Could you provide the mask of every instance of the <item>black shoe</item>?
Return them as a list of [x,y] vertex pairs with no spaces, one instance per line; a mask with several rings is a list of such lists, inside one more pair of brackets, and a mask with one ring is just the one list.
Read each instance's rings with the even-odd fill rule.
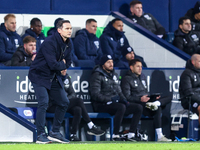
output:
[[75,135],[77,134],[72,134],[70,138],[72,142],[73,141],[82,141]]
[[37,138],[37,139],[36,143],[41,144],[45,144],[52,143],[52,141],[48,139],[46,133],[44,133],[40,134]]
[[69,143],[70,141],[63,137],[63,135],[59,132],[54,132],[50,131],[48,138],[50,140],[61,143]]
[[94,125],[93,126],[93,127],[86,132],[90,135],[102,136],[100,135],[102,135],[106,132],[98,128]]

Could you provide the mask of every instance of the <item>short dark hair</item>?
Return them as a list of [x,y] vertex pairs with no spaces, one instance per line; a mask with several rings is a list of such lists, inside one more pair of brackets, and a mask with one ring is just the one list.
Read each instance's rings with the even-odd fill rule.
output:
[[36,42],[36,39],[33,37],[31,36],[27,36],[23,39],[23,43],[26,44],[30,42]]
[[185,20],[189,20],[187,19],[191,20],[190,19],[188,16],[184,16],[180,18],[179,21],[179,25],[182,25],[184,21]]
[[59,21],[58,22],[56,26],[58,30],[58,28],[62,29],[64,23],[70,23],[70,21],[68,20],[61,20]]
[[116,18],[112,20],[111,22],[112,26],[116,21],[123,21],[121,19],[117,18]]
[[134,66],[137,62],[141,62],[142,63],[140,59],[133,59],[129,61],[129,66]]
[[91,18],[86,20],[86,25],[91,23],[92,22],[97,22],[95,19]]
[[130,2],[129,6],[131,7],[136,5],[137,4],[142,4],[142,2],[137,0],[134,0]]
[[36,22],[40,22],[42,21],[38,18],[33,18],[30,22],[31,27],[32,26],[36,24]]

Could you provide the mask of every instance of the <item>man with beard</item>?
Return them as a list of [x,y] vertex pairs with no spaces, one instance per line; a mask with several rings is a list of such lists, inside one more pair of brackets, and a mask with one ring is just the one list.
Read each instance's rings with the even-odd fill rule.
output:
[[[117,18],[116,18],[114,19],[108,23],[108,24],[105,28],[102,35],[101,35],[100,39],[100,43],[102,50],[103,54],[111,55],[113,59],[114,63],[115,64],[122,60],[122,50],[125,49],[126,46],[129,46],[129,43],[124,33],[123,28],[123,23],[121,19]],[[143,62],[143,58],[135,54],[135,57],[137,57],[141,59]]]
[[134,114],[131,120],[129,133],[125,134],[126,140],[133,141],[138,141],[139,139],[135,136],[135,132],[142,113],[142,108],[143,107],[138,104],[131,104],[128,102],[123,94],[119,85],[119,81],[118,76],[114,69],[113,68],[113,60],[111,56],[112,55],[105,55],[101,58],[100,63],[101,64],[94,67],[90,81],[90,88],[91,100],[93,104],[94,108],[95,111],[100,112],[108,113],[115,116],[114,119],[114,131],[112,137],[114,141],[119,141],[123,139],[119,136],[119,131],[124,115]]
[[31,37],[32,36],[28,36],[23,39],[23,41],[24,45],[19,47],[15,53],[13,55],[11,61],[11,66],[30,66],[32,62],[32,60],[33,62],[36,56],[36,42],[35,38]]

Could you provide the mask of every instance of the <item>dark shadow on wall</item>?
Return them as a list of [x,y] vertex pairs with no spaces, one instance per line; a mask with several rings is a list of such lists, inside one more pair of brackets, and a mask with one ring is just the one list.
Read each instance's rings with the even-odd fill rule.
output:
[[163,101],[162,101],[164,105],[160,107],[162,107],[162,126],[163,134],[168,138],[170,137],[171,123],[171,113],[170,115],[171,102],[173,93],[169,91],[169,81],[167,81],[165,76],[164,72],[159,70],[156,70],[152,72],[151,76],[150,89],[150,93],[162,93],[161,96],[162,98],[163,96]]

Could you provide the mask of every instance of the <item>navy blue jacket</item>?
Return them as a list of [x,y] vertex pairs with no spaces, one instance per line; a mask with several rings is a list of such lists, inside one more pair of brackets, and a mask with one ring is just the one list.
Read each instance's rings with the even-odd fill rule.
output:
[[92,60],[96,62],[96,64],[98,64],[100,59],[102,55],[102,51],[101,50],[99,38],[97,38],[95,34],[90,33],[85,29],[79,30],[76,34],[74,41],[73,40],[75,53],[76,54],[79,60]]
[[54,34],[57,30],[57,28],[56,27],[52,27],[52,29],[51,27],[47,33],[47,36],[50,36]]
[[4,23],[2,23],[0,29],[0,62],[5,62],[9,60],[11,60],[13,54],[17,49],[19,46],[23,45],[21,38],[16,32],[11,32],[6,29],[4,25]]
[[121,52],[123,46],[125,45],[129,45],[128,41],[124,34],[124,32],[119,31],[112,26],[111,22],[109,22],[109,23],[105,28],[102,35],[101,34],[100,41],[101,47],[103,54],[110,54],[112,57],[114,61],[114,63],[118,61],[122,57]]
[[[61,86],[64,87],[63,84],[63,80],[62,82],[63,77],[60,71],[66,69],[70,66],[71,62],[71,43],[69,38],[65,43],[62,38],[58,32],[55,33],[55,34],[45,39],[39,50],[35,59],[32,63],[30,67],[29,73],[29,77],[30,81],[37,84],[45,87],[48,89],[50,89],[54,77],[56,76]],[[66,60],[66,64],[61,60],[65,59]]]
[[39,36],[36,35],[34,31],[33,32],[30,28],[26,30],[24,35],[22,36],[22,40],[23,39],[27,36],[29,35],[35,38],[36,40],[36,47],[37,53],[39,49],[45,38],[44,34],[41,32]]

